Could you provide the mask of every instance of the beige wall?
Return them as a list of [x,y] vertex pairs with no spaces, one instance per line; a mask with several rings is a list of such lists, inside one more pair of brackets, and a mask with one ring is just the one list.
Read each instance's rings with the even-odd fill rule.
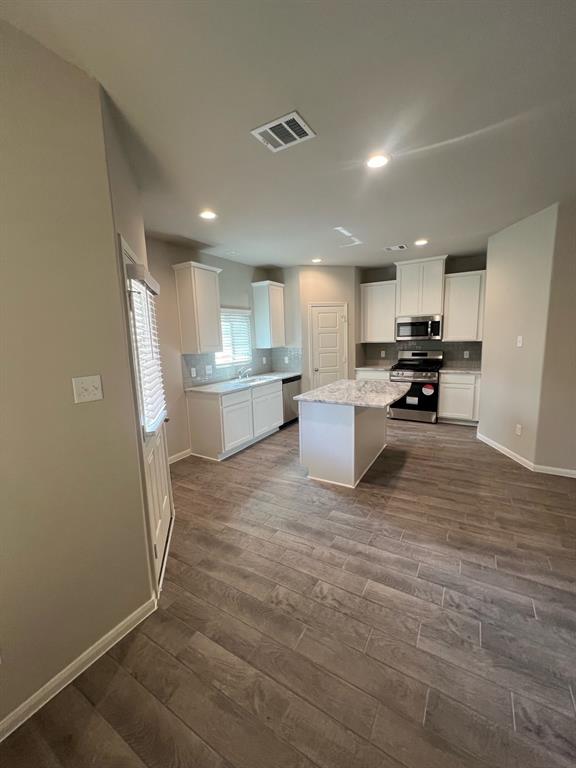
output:
[[139,191],[134,180],[134,175],[127,159],[118,130],[113,118],[113,112],[109,97],[100,88],[106,152],[106,156],[112,202],[115,231],[121,234],[137,258],[139,262],[145,265],[147,261],[144,224],[143,219]]
[[559,467],[576,471],[576,266],[576,199],[559,207],[551,285],[542,384],[536,457],[536,464],[547,467]]
[[301,321],[302,333],[302,388],[304,392],[311,387],[310,372],[308,329],[309,320],[308,316],[309,305],[315,302],[348,302],[348,376],[353,379],[355,364],[355,348],[357,328],[358,296],[359,291],[357,269],[353,267],[301,267],[299,271]]
[[227,307],[252,308],[252,293],[251,282],[268,278],[264,270],[199,252],[194,247],[162,241],[150,236],[147,240],[148,263],[150,271],[159,282],[161,290],[157,301],[158,321],[163,369],[168,409],[170,420],[167,425],[168,455],[173,456],[189,449],[190,443],[185,394],[183,388],[181,360],[181,348],[178,319],[175,283],[172,265],[183,261],[194,261],[222,268],[219,276],[221,305]]
[[[99,84],[6,24],[0,24],[0,101],[3,109],[0,124],[0,252],[2,256],[2,479],[0,621],[2,660],[1,720],[151,597],[139,465],[135,413],[129,367],[105,154]],[[71,377],[101,373],[105,399],[81,405],[73,404]]]
[[[515,224],[490,238],[488,246],[485,315],[482,361],[482,384],[480,410],[479,433],[530,462],[535,462],[542,379],[546,339],[550,288],[558,208],[554,205]],[[523,335],[523,348],[516,348],[517,335]],[[522,435],[515,435],[515,424],[522,424]]]

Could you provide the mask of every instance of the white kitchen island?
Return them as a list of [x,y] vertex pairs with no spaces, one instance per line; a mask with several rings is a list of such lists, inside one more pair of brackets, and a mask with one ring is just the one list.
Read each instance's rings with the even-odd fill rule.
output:
[[300,461],[308,470],[309,478],[354,488],[386,446],[386,427],[387,407],[408,392],[411,384],[382,381],[351,380],[341,380],[294,397],[299,403]]

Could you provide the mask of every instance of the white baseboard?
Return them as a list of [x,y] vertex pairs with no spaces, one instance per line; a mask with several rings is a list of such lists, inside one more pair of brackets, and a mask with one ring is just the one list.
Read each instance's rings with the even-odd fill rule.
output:
[[576,477],[576,469],[563,468],[559,467],[552,467],[536,464],[482,434],[477,431],[477,438],[481,441],[525,467],[534,472],[549,474],[568,477]]
[[541,473],[562,476],[573,478],[576,478],[576,469],[552,467],[544,465],[539,465],[535,464],[534,467],[534,471]]
[[171,464],[181,460],[191,455],[191,449],[187,449],[183,451],[182,451],[171,456],[169,456],[169,464]]
[[154,596],[115,627],[89,648],[8,715],[0,723],[0,742],[16,729],[113,646],[156,609],[157,602]]

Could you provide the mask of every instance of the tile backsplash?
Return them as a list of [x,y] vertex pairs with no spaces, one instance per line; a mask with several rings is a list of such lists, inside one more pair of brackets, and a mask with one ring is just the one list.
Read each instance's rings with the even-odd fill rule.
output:
[[[398,351],[419,349],[426,350],[442,350],[444,354],[444,360],[445,364],[465,362],[469,364],[481,362],[482,348],[482,342],[447,342],[427,340],[411,340],[403,342],[383,343],[378,344],[368,343],[362,345],[364,350],[364,361],[358,361],[357,365],[372,364],[383,362],[380,353],[384,349],[386,353],[385,362],[395,362],[398,358]],[[464,355],[465,350],[469,352],[469,357],[465,360]]]
[[[253,349],[251,362],[222,366],[215,365],[215,353],[207,353],[195,355],[182,355],[182,370],[184,389],[230,379],[235,377],[241,369],[247,367],[251,368],[250,375],[256,375],[273,371],[301,371],[301,364],[302,350],[298,348],[278,348],[274,349]],[[190,368],[195,368],[196,374],[194,379],[190,373]],[[212,373],[208,374],[206,370],[207,366],[212,366]]]

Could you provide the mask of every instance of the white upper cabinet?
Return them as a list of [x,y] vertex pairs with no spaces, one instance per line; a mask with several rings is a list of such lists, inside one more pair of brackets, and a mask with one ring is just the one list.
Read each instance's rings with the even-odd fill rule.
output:
[[173,265],[175,273],[182,352],[184,354],[193,354],[222,351],[220,311],[219,275],[221,269],[193,262],[186,262]]
[[361,284],[361,307],[362,321],[361,342],[395,342],[395,325],[396,281],[380,282]]
[[431,315],[442,314],[443,308],[444,278],[444,268],[446,256],[441,257],[396,263],[397,269],[396,292],[396,316]]
[[443,341],[481,341],[484,310],[484,296],[485,274],[484,270],[445,275],[444,317]]
[[285,346],[284,292],[284,285],[273,281],[261,281],[252,283],[253,291],[253,304],[255,335],[255,347],[265,349],[281,347]]

